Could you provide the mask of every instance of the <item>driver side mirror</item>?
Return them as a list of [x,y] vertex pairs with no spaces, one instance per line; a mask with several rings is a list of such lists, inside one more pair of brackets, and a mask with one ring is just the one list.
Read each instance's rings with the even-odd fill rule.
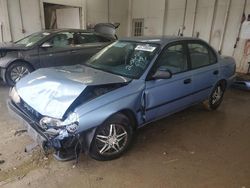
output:
[[50,48],[54,46],[49,42],[46,42],[42,44],[41,47],[44,48]]
[[152,75],[152,78],[156,80],[159,79],[168,79],[172,77],[172,72],[169,70],[165,68],[161,67],[159,67],[156,72]]

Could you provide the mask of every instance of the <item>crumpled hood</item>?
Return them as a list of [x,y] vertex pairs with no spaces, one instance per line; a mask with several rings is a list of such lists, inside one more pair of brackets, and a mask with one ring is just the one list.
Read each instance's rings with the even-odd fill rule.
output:
[[16,89],[20,97],[24,101],[30,106],[42,115],[51,117],[61,119],[67,110],[70,106],[86,88],[90,85],[102,85],[116,83],[124,83],[130,81],[130,79],[101,71],[88,67],[81,65],[76,66],[51,68],[40,69],[26,76],[22,79],[16,84]]

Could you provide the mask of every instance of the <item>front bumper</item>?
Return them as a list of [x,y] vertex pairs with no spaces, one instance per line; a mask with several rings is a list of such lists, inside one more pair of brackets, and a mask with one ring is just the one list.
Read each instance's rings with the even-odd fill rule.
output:
[[235,74],[228,78],[227,81],[227,87],[229,87],[235,82],[237,74],[235,72]]
[[7,102],[8,109],[10,114],[22,124],[27,130],[29,136],[46,152],[49,150],[53,149],[56,154],[56,159],[61,160],[66,160],[73,159],[75,156],[75,152],[74,150],[77,143],[77,137],[73,135],[69,135],[69,136],[62,139],[58,139],[58,135],[54,136],[48,135],[45,130],[44,130],[39,126],[37,122],[33,120],[30,116],[20,109],[13,101],[9,100]]

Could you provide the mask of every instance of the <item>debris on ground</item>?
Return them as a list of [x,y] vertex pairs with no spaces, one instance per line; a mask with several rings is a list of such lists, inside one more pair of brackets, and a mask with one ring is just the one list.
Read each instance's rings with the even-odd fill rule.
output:
[[38,145],[36,142],[33,142],[33,143],[26,146],[24,150],[26,153],[29,153],[33,151]]
[[19,180],[23,179],[26,175],[25,173],[24,175],[18,176],[17,179]]
[[101,177],[98,177],[97,176],[96,181],[101,181],[105,178]]
[[0,160],[0,164],[1,164],[5,163],[5,160]]
[[48,166],[52,158],[53,157],[48,156],[44,156],[42,150],[38,148],[34,150],[31,152],[29,159],[25,161],[21,164],[17,166],[12,167],[8,169],[3,170],[3,168],[0,172],[0,187],[3,185],[10,183],[10,182],[22,179],[31,171],[38,168]]
[[48,160],[48,157],[44,157],[43,160]]
[[24,133],[28,131],[26,129],[22,129],[20,130],[15,131],[14,136],[20,136]]

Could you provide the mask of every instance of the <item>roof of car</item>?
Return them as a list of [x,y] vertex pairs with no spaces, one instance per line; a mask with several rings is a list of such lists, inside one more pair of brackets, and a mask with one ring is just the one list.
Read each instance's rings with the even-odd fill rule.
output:
[[188,37],[174,36],[144,36],[142,37],[132,37],[122,38],[121,40],[129,41],[142,42],[149,43],[153,43],[163,45],[165,45],[171,42],[185,40],[193,40],[202,41],[201,39],[192,37]]
[[61,32],[63,32],[66,31],[64,32],[69,31],[80,32],[84,32],[89,33],[94,31],[89,30],[77,29],[50,29],[48,30],[44,30],[40,32],[44,32],[55,33]]

